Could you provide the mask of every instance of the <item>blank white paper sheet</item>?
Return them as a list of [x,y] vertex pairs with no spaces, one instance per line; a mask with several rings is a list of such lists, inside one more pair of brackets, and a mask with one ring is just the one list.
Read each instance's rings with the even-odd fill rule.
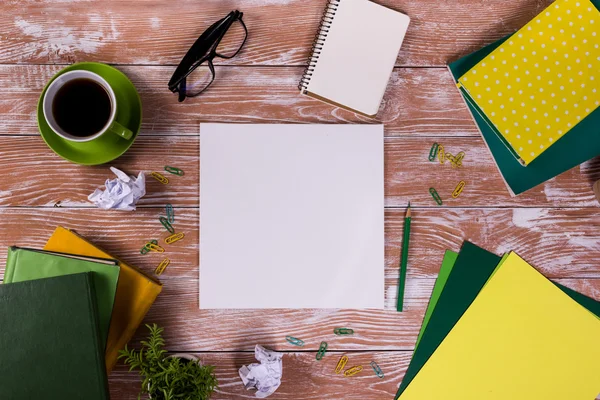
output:
[[384,157],[382,125],[298,125],[200,124],[200,246],[199,305],[201,309],[250,308],[384,308]]

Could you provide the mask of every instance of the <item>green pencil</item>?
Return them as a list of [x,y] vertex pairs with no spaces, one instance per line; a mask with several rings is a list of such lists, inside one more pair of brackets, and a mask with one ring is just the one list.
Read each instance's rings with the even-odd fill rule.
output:
[[407,264],[409,245],[410,236],[411,214],[410,202],[409,202],[405,217],[401,258],[400,265],[400,271],[398,292],[397,301],[397,311],[399,312],[403,311],[403,304],[406,278]]

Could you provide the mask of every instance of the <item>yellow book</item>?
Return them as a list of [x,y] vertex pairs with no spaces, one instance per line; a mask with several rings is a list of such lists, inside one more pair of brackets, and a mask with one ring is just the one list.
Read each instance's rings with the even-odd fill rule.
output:
[[600,392],[600,375],[598,365],[600,358],[600,319],[569,297],[516,254],[511,252],[502,262],[471,305],[399,398],[399,400],[427,400],[431,399],[462,400],[593,400]]
[[[142,271],[119,260],[120,271],[112,317],[109,330],[105,354],[107,372],[111,371],[116,364],[119,350],[123,349],[132,337],[163,287],[159,281],[147,275]],[[110,258],[115,258],[72,231],[59,226],[45,245],[44,250],[91,257]]]
[[557,0],[459,79],[458,85],[480,109],[484,117],[517,158],[526,166],[551,146],[600,105],[600,11],[588,0]]

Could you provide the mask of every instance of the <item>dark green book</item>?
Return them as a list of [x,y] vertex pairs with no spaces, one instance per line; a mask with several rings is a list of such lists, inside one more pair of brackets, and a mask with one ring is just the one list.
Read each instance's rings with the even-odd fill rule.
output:
[[[600,135],[598,131],[600,124],[600,107],[594,111],[574,127],[558,141],[525,167],[518,161],[505,144],[485,120],[477,106],[461,91],[469,109],[486,143],[511,194],[517,195],[530,189],[588,160],[600,155]],[[456,81],[511,36],[507,36],[448,65],[455,81]],[[600,0],[591,0],[596,7],[600,9]]]
[[94,281],[91,272],[0,285],[0,399],[23,400],[27,399],[66,400],[104,400],[109,399],[104,353],[99,330]]
[[[460,252],[439,297],[419,343],[414,352],[413,357],[396,395],[397,400],[445,338],[469,307],[495,270],[501,258],[469,242],[464,242]],[[600,317],[600,303],[571,289],[555,283],[555,285],[574,300],[594,314]]]
[[52,252],[42,250],[11,247],[8,252],[4,279],[4,283],[12,283],[84,272],[95,272],[94,276],[102,342],[104,348],[106,344],[120,271],[117,260],[96,258]]

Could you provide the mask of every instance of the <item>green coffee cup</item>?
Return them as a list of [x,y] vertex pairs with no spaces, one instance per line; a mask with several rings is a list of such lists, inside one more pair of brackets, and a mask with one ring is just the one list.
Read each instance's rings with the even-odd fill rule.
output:
[[[85,165],[96,165],[109,162],[125,153],[133,143],[139,132],[141,126],[142,114],[141,100],[133,84],[122,72],[111,66],[105,64],[89,62],[84,62],[71,65],[58,72],[50,81],[42,93],[38,104],[37,117],[40,134],[48,146],[58,155],[72,162]],[[58,124],[54,114],[53,106],[57,95],[61,95],[60,88],[77,79],[83,79],[92,81],[102,87],[102,91],[106,92],[109,110],[105,121],[98,127],[89,126],[84,135],[72,135],[65,127]],[[66,119],[67,124],[71,121],[68,106],[63,112],[62,117]],[[92,107],[99,105],[91,102]]]

